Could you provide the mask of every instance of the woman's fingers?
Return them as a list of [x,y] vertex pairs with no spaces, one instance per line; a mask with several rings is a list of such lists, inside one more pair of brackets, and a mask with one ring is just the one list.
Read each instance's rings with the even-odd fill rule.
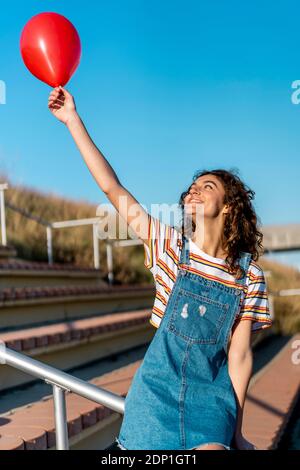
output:
[[65,102],[63,100],[57,99],[49,99],[48,102],[48,104],[57,104],[61,106],[64,106]]
[[72,95],[66,90],[62,87],[55,87],[50,93],[48,99],[48,107],[51,112],[54,113],[57,111],[62,110],[67,103],[72,99],[73,99]]
[[49,99],[52,98],[57,98],[64,99],[67,97],[72,97],[72,96],[67,90],[60,86],[55,88],[50,92]]
[[66,96],[68,97],[72,97],[72,96],[66,89],[61,86],[60,85],[59,89],[61,92],[62,93]]
[[56,95],[60,93],[61,92],[57,89],[53,89],[50,93],[50,95]]
[[49,95],[49,96],[53,96],[55,97],[59,96],[64,97],[64,92],[62,90],[58,89],[55,89],[51,91]]
[[61,109],[61,106],[55,104],[47,106],[50,108],[48,109],[54,109],[58,110]]
[[53,103],[60,104],[58,105],[64,106],[65,104],[65,102],[61,100],[55,99],[50,99],[49,101],[48,99],[48,104]]
[[50,97],[49,96],[48,101],[59,101],[63,103],[65,102],[65,99],[61,97]]
[[64,96],[56,95],[50,95],[48,99],[48,101],[57,101],[55,100],[63,102],[65,101],[65,97]]
[[62,94],[55,92],[51,92],[49,96],[49,100],[51,98],[57,98],[59,97],[61,99],[65,99],[65,96]]
[[54,108],[55,107],[57,109],[62,109],[63,107],[64,106],[55,102],[48,104],[49,109],[50,108]]
[[53,105],[60,107],[58,108],[62,108],[64,105],[65,104],[60,102],[54,101],[52,103],[52,101],[48,103],[48,106],[55,106]]

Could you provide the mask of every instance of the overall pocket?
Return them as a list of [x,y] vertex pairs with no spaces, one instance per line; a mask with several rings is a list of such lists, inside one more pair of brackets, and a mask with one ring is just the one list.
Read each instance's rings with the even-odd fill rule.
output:
[[209,344],[216,344],[230,304],[216,301],[207,296],[202,295],[180,288],[177,293],[177,295],[167,327],[169,331],[185,339],[196,343]]

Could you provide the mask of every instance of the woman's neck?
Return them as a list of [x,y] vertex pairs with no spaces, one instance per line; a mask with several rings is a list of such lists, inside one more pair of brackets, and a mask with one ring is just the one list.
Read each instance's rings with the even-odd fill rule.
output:
[[209,255],[213,257],[222,259],[226,259],[227,255],[226,251],[222,248],[222,230],[218,227],[214,227],[214,229],[209,229],[206,223],[206,230],[202,226],[200,230],[196,228],[195,232],[192,235],[191,240],[204,252]]

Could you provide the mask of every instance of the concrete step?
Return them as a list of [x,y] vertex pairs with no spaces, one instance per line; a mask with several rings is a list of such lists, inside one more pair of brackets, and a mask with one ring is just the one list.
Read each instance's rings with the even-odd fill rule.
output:
[[3,259],[12,258],[16,256],[17,254],[17,253],[16,249],[12,246],[8,245],[4,246],[5,245],[0,244],[0,260]]
[[152,307],[154,301],[155,291],[154,285],[145,284],[143,285],[97,286],[64,286],[5,288],[0,290],[0,332],[13,329],[41,326],[48,324],[79,319],[108,313]]
[[101,270],[82,266],[75,266],[71,264],[67,264],[55,263],[51,265],[45,262],[34,261],[28,261],[14,258],[0,259],[0,289],[16,287],[32,287],[68,285],[89,286],[106,286],[108,282],[104,279],[104,275]]
[[[118,313],[111,313],[104,315],[34,328],[12,331],[0,334],[0,338],[8,348],[24,353],[29,356],[58,368],[65,370],[83,365],[102,358],[148,343],[152,338],[155,331],[149,321],[151,316],[150,308],[130,311]],[[31,382],[35,378],[3,364],[0,368],[0,390],[5,390]]]

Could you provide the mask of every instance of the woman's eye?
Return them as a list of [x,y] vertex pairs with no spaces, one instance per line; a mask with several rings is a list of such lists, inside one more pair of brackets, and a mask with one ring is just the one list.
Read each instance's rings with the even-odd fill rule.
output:
[[[205,184],[204,187],[208,187],[207,186],[212,189],[213,189],[212,185],[209,184]],[[197,188],[193,188],[198,192],[199,190]]]

